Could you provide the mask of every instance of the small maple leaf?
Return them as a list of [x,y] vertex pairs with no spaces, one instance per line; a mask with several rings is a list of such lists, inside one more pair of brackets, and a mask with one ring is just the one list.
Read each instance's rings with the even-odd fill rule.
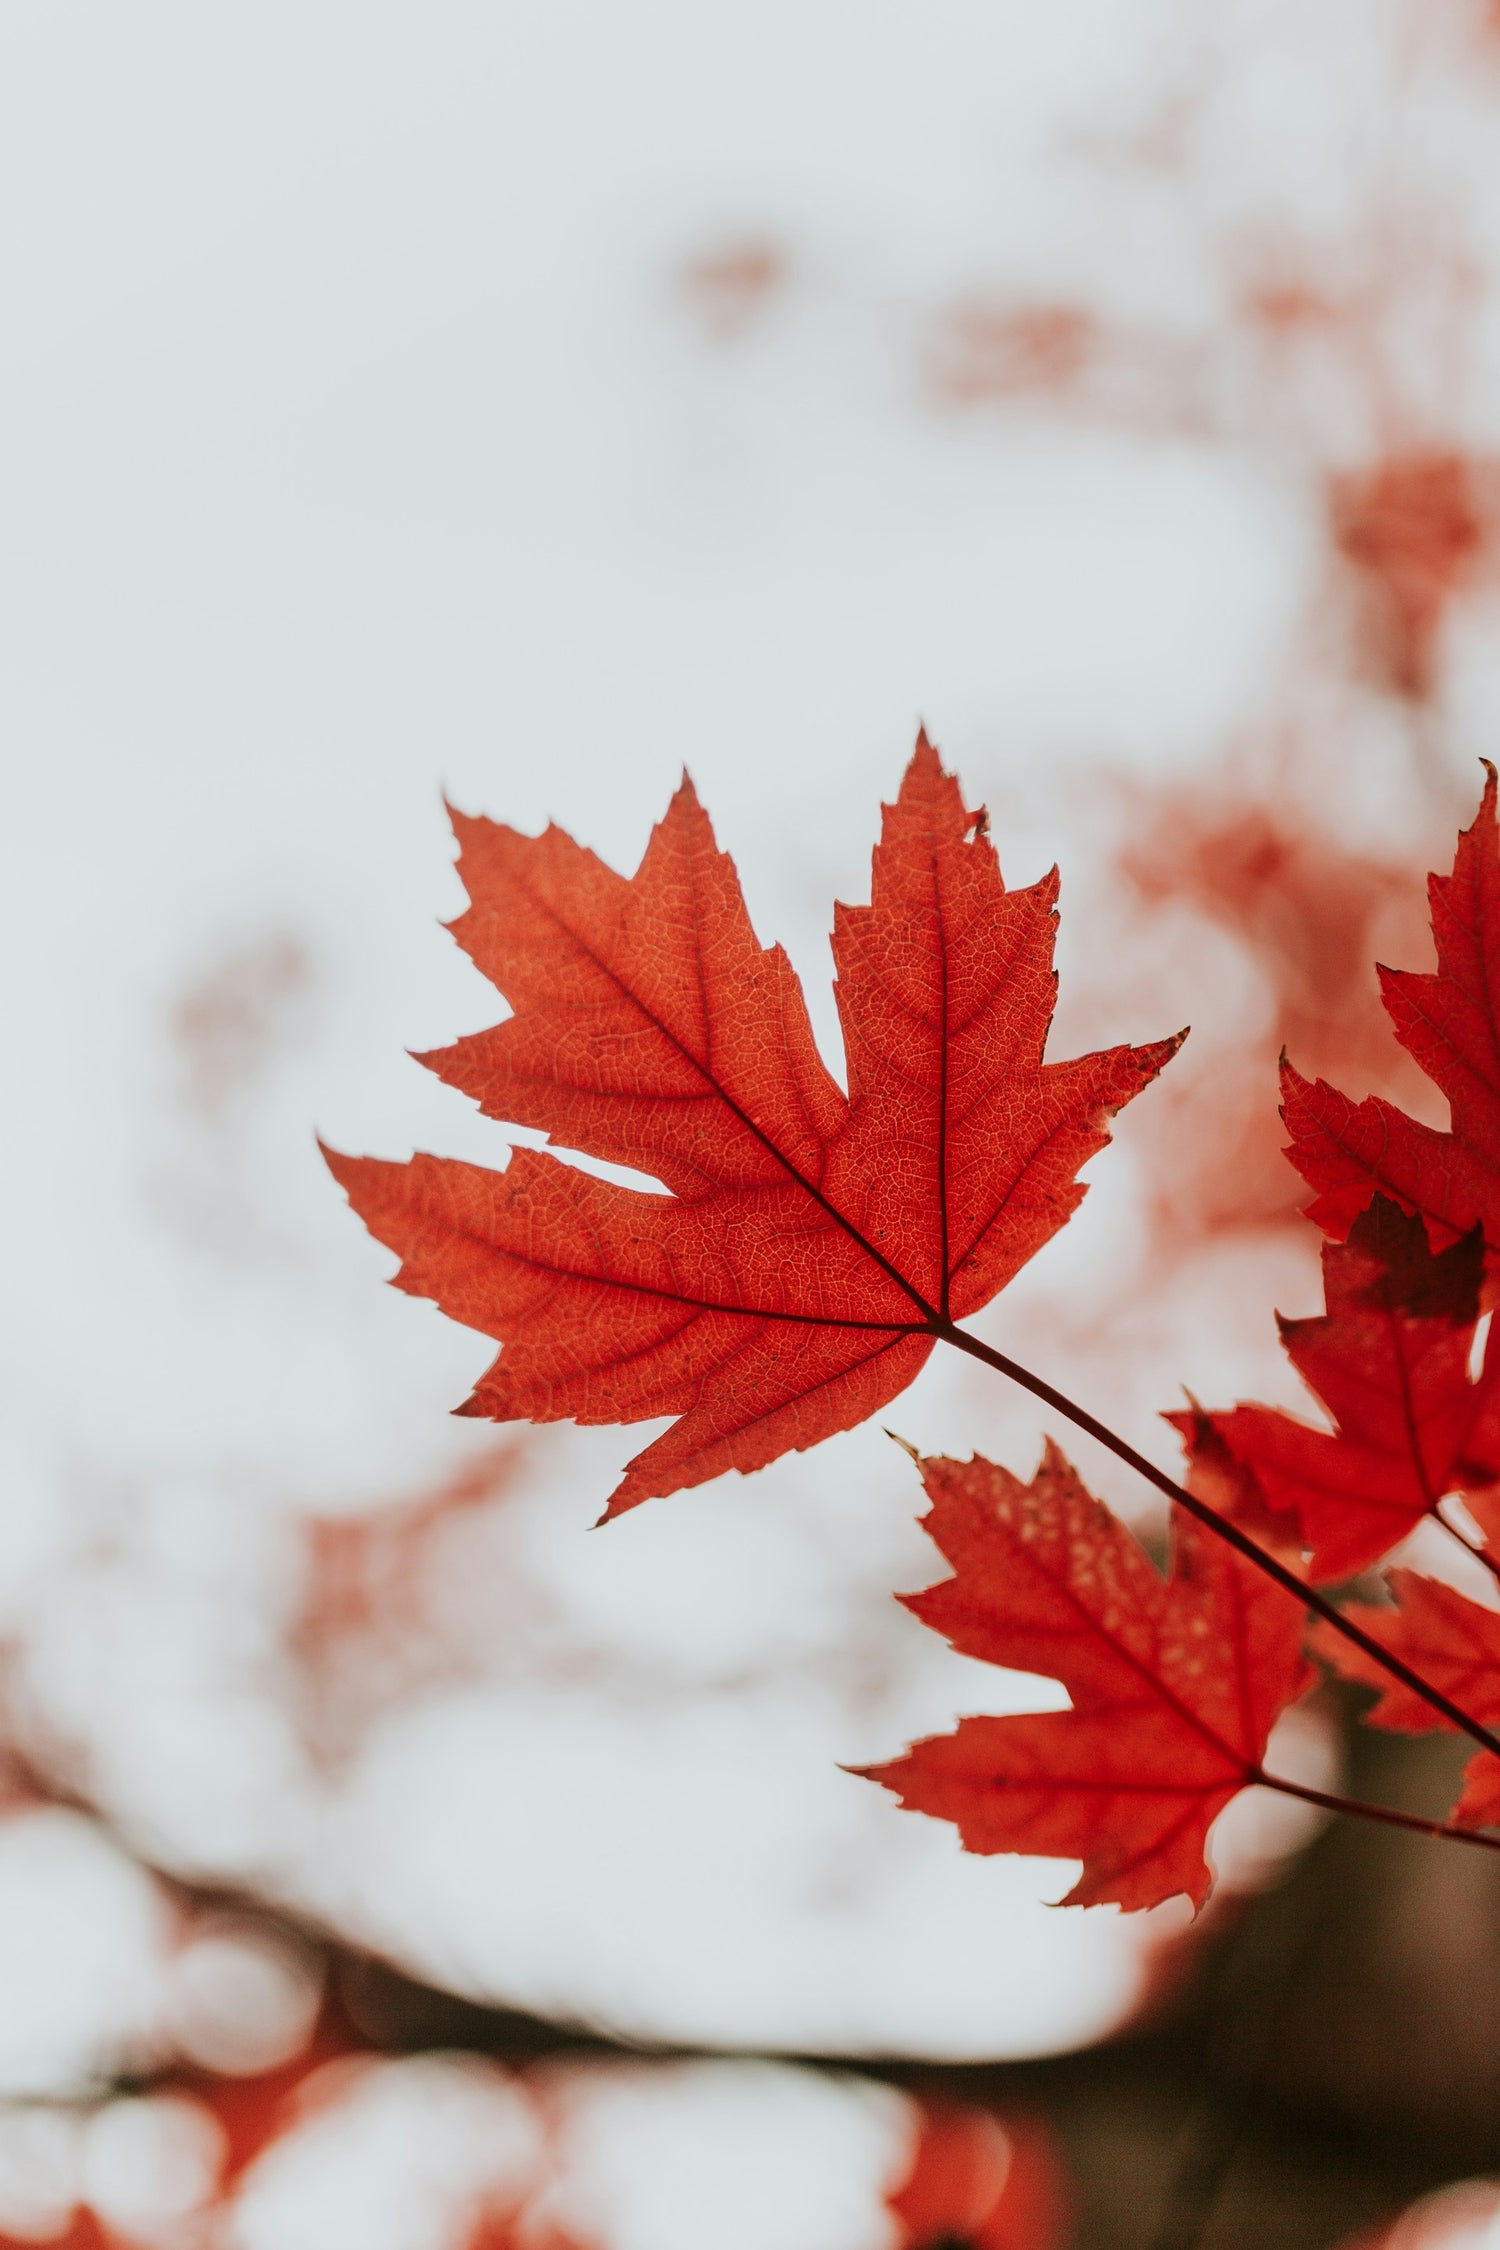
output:
[[1298,1523],[1315,1581],[1351,1576],[1390,1550],[1449,1493],[1500,1478],[1500,1351],[1487,1351],[1483,1375],[1472,1382],[1468,1369],[1478,1320],[1483,1247],[1477,1230],[1434,1255],[1422,1222],[1379,1195],[1353,1224],[1346,1244],[1324,1244],[1325,1316],[1277,1322],[1288,1356],[1337,1424],[1336,1434],[1316,1429],[1281,1411],[1247,1403],[1209,1417],[1216,1435],[1253,1475],[1270,1508]]
[[1148,1907],[1182,1891],[1199,1907],[1212,1885],[1203,1847],[1211,1822],[1241,1789],[1264,1779],[1261,1763],[1271,1726],[1308,1685],[1301,1604],[1179,1510],[1174,1519],[1171,1573],[1164,1581],[1134,1538],[1085,1487],[1050,1442],[1030,1484],[987,1461],[925,1460],[921,1468],[931,1507],[923,1522],[955,1575],[903,1602],[964,1655],[1058,1679],[1073,1699],[1069,1712],[964,1718],[951,1735],[925,1739],[888,1764],[860,1770],[894,1792],[906,1807],[955,1822],[967,1851],[1082,1859],[1083,1873],[1063,1903]]
[[[1447,1584],[1398,1567],[1386,1574],[1396,1607],[1349,1603],[1342,1613],[1484,1725],[1500,1726],[1500,1612],[1478,1605]],[[1315,1621],[1308,1646],[1341,1677],[1381,1689],[1380,1699],[1365,1716],[1367,1723],[1396,1732],[1454,1731],[1450,1721],[1326,1623]],[[1459,1799],[1450,1817],[1456,1825],[1474,1828],[1500,1825],[1500,1757],[1482,1750],[1468,1763]]]
[[1423,1218],[1434,1247],[1445,1248],[1479,1224],[1491,1249],[1500,1248],[1500,841],[1495,768],[1486,762],[1487,782],[1474,824],[1460,835],[1452,875],[1428,877],[1437,973],[1378,970],[1383,1000],[1401,1042],[1449,1101],[1452,1130],[1446,1134],[1418,1123],[1388,1100],[1372,1096],[1357,1104],[1321,1079],[1309,1081],[1283,1062],[1283,1117],[1292,1138],[1286,1153],[1317,1194],[1308,1214],[1340,1240],[1377,1191]]
[[938,1336],[989,1301],[1066,1221],[1084,1194],[1076,1172],[1108,1139],[1106,1120],[1156,1075],[1179,1040],[1046,1063],[1042,1052],[1054,1005],[1055,872],[1026,890],[1006,890],[994,851],[923,734],[874,854],[871,905],[837,908],[833,943],[848,1073],[847,1097],[818,1057],[800,985],[783,950],[755,940],[736,875],[685,777],[634,878],[624,879],[554,826],[533,840],[485,820],[454,815],[470,907],[452,927],[461,945],[512,1004],[508,1021],[421,1059],[493,1117],[544,1131],[569,1148],[652,1175],[668,1193],[632,1190],[536,1150],[516,1150],[503,1173],[421,1155],[405,1164],[327,1155],[368,1229],[403,1260],[395,1282],[504,1345],[460,1412],[493,1418],[615,1423],[674,1415],[674,1426],[635,1459],[610,1502],[609,1514],[733,1469],[749,1471],[864,1420],[912,1381]]

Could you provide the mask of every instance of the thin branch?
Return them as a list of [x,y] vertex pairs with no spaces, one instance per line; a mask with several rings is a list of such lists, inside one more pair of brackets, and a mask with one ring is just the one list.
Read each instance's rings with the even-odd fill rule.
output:
[[1344,1614],[1330,1600],[1261,1547],[1238,1526],[1180,1484],[1110,1428],[1043,1379],[951,1322],[934,1323],[933,1334],[1022,1386],[1086,1432],[1303,1604],[1460,1730],[1493,1755],[1500,1756],[1500,1739]]
[[1375,1821],[1432,1837],[1440,1837],[1500,1852],[1500,1837],[1314,1789],[1261,1771],[1254,1778],[1259,1785],[1333,1813]]

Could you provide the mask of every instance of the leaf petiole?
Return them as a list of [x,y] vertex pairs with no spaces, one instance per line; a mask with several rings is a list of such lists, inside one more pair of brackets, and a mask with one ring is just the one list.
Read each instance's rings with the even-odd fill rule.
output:
[[1261,1771],[1251,1777],[1251,1785],[1259,1785],[1329,1812],[1376,1821],[1433,1837],[1440,1837],[1500,1852],[1500,1837],[1322,1791]]

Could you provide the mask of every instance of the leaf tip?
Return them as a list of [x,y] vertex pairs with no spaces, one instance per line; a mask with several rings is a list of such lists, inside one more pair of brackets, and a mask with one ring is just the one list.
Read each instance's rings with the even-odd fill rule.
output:
[[639,1457],[631,1464],[610,1496],[603,1512],[591,1528],[598,1528],[618,1520],[655,1495],[643,1479],[636,1474]]
[[328,1144],[319,1133],[315,1133],[314,1138],[317,1150],[332,1175],[347,1194],[350,1188],[350,1175],[353,1165],[359,1160],[348,1157]]
[[872,1783],[889,1791],[904,1809],[909,1809],[903,1796],[901,1782],[895,1778],[911,1757],[910,1750],[903,1754],[887,1760],[865,1764],[839,1762],[837,1770]]
[[456,840],[460,848],[460,857],[473,831],[483,825],[492,825],[484,820],[484,816],[468,814],[452,799],[445,788],[441,796],[441,802]]

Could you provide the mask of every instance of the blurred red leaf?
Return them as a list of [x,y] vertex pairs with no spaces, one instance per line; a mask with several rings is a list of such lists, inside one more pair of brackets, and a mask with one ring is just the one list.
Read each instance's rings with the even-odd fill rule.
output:
[[548,2220],[531,2218],[524,2208],[519,2211],[482,2212],[455,2250],[589,2250],[577,2236],[563,2234]]
[[903,1601],[963,1655],[1059,1679],[1073,1699],[1069,1712],[964,1718],[954,1734],[922,1740],[897,1761],[864,1770],[912,1808],[956,1823],[966,1849],[1082,1859],[1083,1873],[1064,1903],[1148,1907],[1182,1890],[1199,1906],[1212,1885],[1203,1847],[1210,1823],[1239,1790],[1259,1780],[1265,1743],[1276,1717],[1307,1685],[1300,1604],[1182,1513],[1174,1524],[1171,1575],[1165,1582],[1132,1536],[1086,1489],[1051,1444],[1029,1485],[987,1461],[928,1460],[921,1465],[931,1507],[923,1525],[955,1570],[952,1577]]
[[1298,1522],[1315,1580],[1348,1577],[1385,1554],[1449,1493],[1469,1483],[1490,1484],[1500,1473],[1500,1354],[1488,1356],[1479,1382],[1470,1380],[1469,1363],[1477,1327],[1483,1250],[1477,1232],[1434,1255],[1421,1222],[1379,1195],[1354,1223],[1347,1244],[1324,1244],[1325,1317],[1278,1322],[1288,1356],[1338,1425],[1334,1435],[1266,1406],[1242,1405],[1208,1419],[1235,1459],[1251,1470],[1268,1506]]
[[1438,635],[1451,597],[1472,581],[1493,530],[1483,494],[1484,474],[1460,452],[1424,449],[1391,456],[1367,469],[1335,477],[1329,491],[1329,507],[1334,543],[1359,582],[1364,602],[1363,636],[1367,658],[1384,684],[1401,696],[1420,701],[1432,691]]
[[[93,2212],[87,2206],[79,2206],[74,2212],[64,2231],[44,2238],[45,2250],[120,2250],[121,2238],[106,2230]],[[38,2238],[34,2235],[19,2237],[0,2231],[0,2250],[39,2250]]]
[[1308,1214],[1339,1239],[1378,1191],[1423,1218],[1434,1246],[1444,1248],[1479,1223],[1491,1248],[1500,1245],[1500,1026],[1495,1009],[1500,987],[1500,841],[1497,837],[1495,771],[1491,766],[1476,821],[1460,835],[1452,876],[1428,878],[1438,968],[1433,975],[1380,969],[1382,995],[1399,1039],[1449,1101],[1453,1129],[1446,1134],[1420,1124],[1389,1102],[1374,1096],[1357,1104],[1321,1080],[1307,1081],[1288,1063],[1283,1071],[1284,1117],[1292,1138],[1288,1154],[1318,1195]]
[[491,1115],[543,1130],[584,1154],[654,1175],[669,1193],[643,1193],[526,1148],[500,1173],[420,1155],[407,1164],[328,1156],[369,1230],[403,1259],[396,1283],[505,1344],[462,1411],[491,1418],[604,1422],[679,1417],[631,1466],[610,1502],[611,1514],[734,1468],[747,1472],[862,1421],[910,1383],[946,1324],[984,1306],[1071,1215],[1083,1193],[1076,1171],[1107,1140],[1106,1119],[1154,1077],[1179,1042],[1112,1049],[1058,1065],[1041,1059],[1054,1003],[1055,874],[1026,890],[1006,891],[994,852],[923,734],[874,856],[872,905],[837,909],[834,947],[849,1080],[847,1099],[817,1056],[801,988],[782,949],[758,946],[734,872],[685,778],[634,879],[622,879],[554,826],[534,840],[480,819],[454,816],[471,903],[454,933],[515,1009],[508,1022],[422,1059]]
[[971,404],[979,400],[1063,393],[1073,388],[1101,346],[1097,318],[1084,307],[1063,302],[993,304],[978,299],[957,306],[943,323],[934,371],[938,393],[951,404]]
[[[1300,1223],[1298,1185],[1286,1166],[1270,1092],[1283,1048],[1321,1073],[1361,1072],[1389,1096],[1409,1101],[1422,1082],[1411,1060],[1392,1044],[1370,957],[1421,916],[1410,906],[1413,868],[1353,848],[1338,827],[1292,801],[1278,774],[1257,794],[1238,776],[1207,785],[1175,779],[1132,790],[1135,818],[1117,861],[1141,905],[1155,913],[1184,909],[1222,934],[1252,967],[1257,991],[1232,1042],[1224,1039],[1185,1056],[1153,1104],[1153,1133],[1138,1148],[1151,1176],[1158,1242],[1181,1245],[1233,1229]],[[1286,749],[1304,773],[1317,745],[1299,740]]]
[[357,1514],[311,1518],[307,1526],[308,1570],[303,1605],[291,1637],[299,1652],[311,1654],[353,1635],[389,1625],[406,1632],[420,1622],[420,1595],[416,1583],[421,1550],[434,1531],[454,1516],[493,1499],[513,1479],[520,1457],[516,1444],[498,1441],[481,1456],[417,1497]]
[[997,2118],[984,2111],[932,2107],[925,2112],[907,2176],[886,2201],[901,2230],[901,2250],[937,2250],[963,2244],[966,2250],[1062,2250],[1071,2233],[1070,2196],[1053,2135],[1042,2119],[1018,2117]]
[[741,337],[786,288],[792,272],[785,250],[773,240],[751,236],[686,260],[679,270],[678,283],[685,301],[697,312],[709,333],[723,343]]
[[[224,2211],[245,2170],[271,2145],[293,2119],[309,2080],[331,2060],[373,2052],[352,2027],[337,2002],[328,2002],[310,2038],[296,2057],[272,2071],[239,2077],[223,2075],[191,2065],[180,2065],[153,2075],[145,2089],[151,2096],[182,2096],[208,2110],[222,2131],[224,2152],[215,2195],[208,2209]],[[45,2237],[49,2250],[141,2250],[144,2238],[138,2228],[113,2227],[85,2203],[76,2205],[63,2232]],[[0,2229],[0,2250],[33,2250],[39,2237],[15,2238]],[[208,2239],[175,2226],[170,2232],[173,2243]]]
[[224,2134],[223,2184],[230,2187],[285,2128],[306,2094],[310,2081],[330,2063],[372,2059],[381,2051],[355,2028],[337,1998],[327,1997],[308,2040],[294,2057],[269,2071],[233,2076],[185,2064],[155,2080],[152,2091],[182,2093],[202,2103],[213,2115]]
[[461,1668],[462,1659],[438,1614],[431,1565],[447,1527],[471,1510],[477,1511],[512,1487],[524,1456],[515,1439],[498,1439],[448,1477],[413,1496],[352,1514],[308,1518],[304,1528],[304,1576],[300,1603],[289,1625],[286,1646],[296,1677],[298,1711],[305,1738],[317,1754],[332,1760],[349,1749],[383,1703]]

